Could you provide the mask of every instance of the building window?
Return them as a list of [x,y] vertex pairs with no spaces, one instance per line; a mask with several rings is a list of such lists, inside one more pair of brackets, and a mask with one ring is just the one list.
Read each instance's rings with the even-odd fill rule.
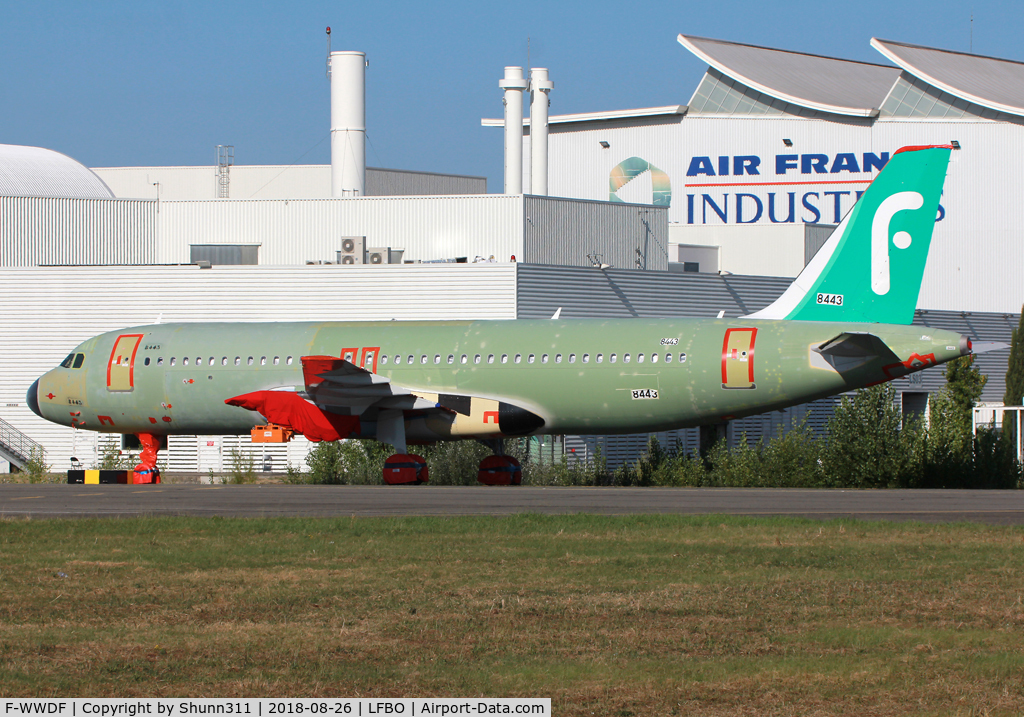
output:
[[201,261],[207,262],[211,265],[257,265],[259,245],[254,244],[250,245],[207,244],[203,245],[190,245],[190,263],[195,264]]

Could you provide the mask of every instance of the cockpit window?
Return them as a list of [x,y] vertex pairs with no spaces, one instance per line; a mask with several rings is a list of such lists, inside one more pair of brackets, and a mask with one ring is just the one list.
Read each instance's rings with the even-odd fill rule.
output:
[[74,362],[72,368],[76,369],[80,368],[83,364],[85,356],[81,353],[75,354]]
[[75,354],[73,353],[67,356],[62,362],[60,366],[64,368],[71,368],[72,364]]

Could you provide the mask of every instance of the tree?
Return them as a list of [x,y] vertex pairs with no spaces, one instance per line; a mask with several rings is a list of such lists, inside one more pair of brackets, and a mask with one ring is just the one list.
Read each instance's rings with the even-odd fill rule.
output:
[[[1012,333],[1011,346],[1006,375],[1006,386],[1003,401],[1004,406],[1019,406],[1024,404],[1024,306],[1022,312],[1018,327]],[[1005,438],[1012,445],[1016,445],[1016,419],[1004,414],[1003,423],[1003,430]]]
[[826,485],[838,487],[871,488],[906,487],[914,483],[921,450],[921,429],[918,420],[904,426],[901,411],[895,406],[895,391],[890,383],[856,391],[852,396],[844,396],[827,425],[827,439],[821,454],[821,463]]

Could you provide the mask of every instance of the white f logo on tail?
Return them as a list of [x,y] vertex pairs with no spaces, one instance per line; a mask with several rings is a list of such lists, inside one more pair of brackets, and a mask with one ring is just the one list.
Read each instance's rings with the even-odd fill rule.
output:
[[[873,292],[879,295],[886,295],[890,288],[889,229],[892,218],[898,211],[920,209],[923,204],[923,197],[919,192],[905,191],[891,195],[881,202],[872,220],[871,235],[871,287]],[[907,232],[896,232],[892,239],[894,245],[901,250],[910,247],[912,236]]]

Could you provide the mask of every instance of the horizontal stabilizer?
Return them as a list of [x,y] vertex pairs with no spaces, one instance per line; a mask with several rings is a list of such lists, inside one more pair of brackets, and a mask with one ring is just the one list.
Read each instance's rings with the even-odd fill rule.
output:
[[841,372],[851,370],[863,365],[876,358],[883,359],[885,365],[900,361],[899,357],[876,335],[868,333],[844,332],[816,347],[812,350],[821,355],[835,370]]
[[1010,348],[1010,344],[996,341],[980,341],[978,342],[972,342],[972,346],[971,353],[976,354],[1006,349]]

